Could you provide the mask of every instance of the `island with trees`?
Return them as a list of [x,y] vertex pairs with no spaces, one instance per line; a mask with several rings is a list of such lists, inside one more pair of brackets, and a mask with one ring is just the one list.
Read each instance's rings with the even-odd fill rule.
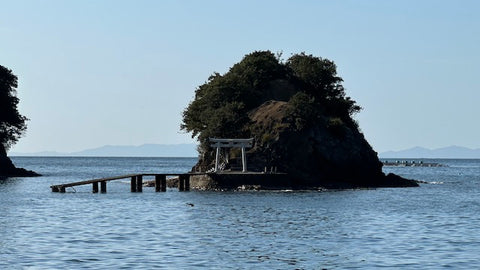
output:
[[[194,99],[184,111],[181,129],[192,134],[199,142],[199,161],[192,171],[208,171],[215,165],[216,152],[210,143],[210,138],[254,138],[253,147],[247,150],[248,162],[248,170],[259,172],[272,171],[286,173],[288,181],[281,181],[278,186],[296,189],[328,189],[386,187],[409,187],[418,186],[417,182],[392,174],[385,175],[382,171],[382,163],[361,132],[357,123],[352,116],[362,109],[356,102],[346,95],[342,78],[337,74],[335,62],[303,53],[295,54],[286,60],[281,60],[281,54],[275,54],[269,51],[256,51],[245,56],[240,62],[235,64],[224,74],[215,73],[209,77],[207,81],[196,89]],[[223,149],[223,158],[222,169],[234,168],[238,162],[240,154],[238,149]],[[262,185],[262,179],[258,178],[258,185]],[[275,183],[270,183],[270,188],[275,188]]]
[[17,107],[19,100],[16,95],[16,88],[18,87],[17,78],[10,69],[0,65],[0,178],[11,177],[40,176],[36,173],[22,168],[16,168],[10,159],[7,155],[7,151],[12,145],[16,143],[21,136],[25,133],[27,127],[26,124],[27,118],[19,113]]

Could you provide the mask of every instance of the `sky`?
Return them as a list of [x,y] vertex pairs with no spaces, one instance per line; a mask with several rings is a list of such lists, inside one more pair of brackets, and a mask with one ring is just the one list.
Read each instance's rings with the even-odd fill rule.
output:
[[182,111],[193,100],[195,89],[206,81],[213,72],[225,73],[246,54],[259,50],[282,52],[285,60],[294,53],[303,52],[335,61],[339,75],[343,78],[346,91],[363,109],[355,118],[366,138],[377,152],[405,149],[416,146],[435,148],[456,145],[480,149],[480,126],[477,119],[480,114],[480,15],[480,1],[405,0],[297,1],[130,1],[108,0],[56,1],[0,0],[0,64],[11,69],[18,77],[19,112],[30,119],[26,135],[12,148],[11,152],[29,152],[46,151],[71,152],[107,145],[175,144],[196,142],[190,135],[180,130]]

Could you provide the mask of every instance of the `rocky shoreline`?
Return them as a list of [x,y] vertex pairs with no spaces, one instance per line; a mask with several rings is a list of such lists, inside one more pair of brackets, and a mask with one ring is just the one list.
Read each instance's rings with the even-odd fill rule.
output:
[[[272,190],[290,190],[321,191],[351,189],[405,187],[418,187],[420,182],[413,180],[404,178],[394,174],[389,174],[374,181],[361,181],[364,183],[368,182],[370,184],[355,185],[350,182],[345,182],[333,181],[329,183],[326,182],[322,185],[310,185],[298,184],[297,180],[289,175],[280,173],[275,174],[248,172],[250,173],[232,172],[227,173],[214,173],[194,175],[190,175],[190,187],[192,190],[209,191],[249,191]],[[174,177],[167,179],[167,187],[175,189],[178,185],[178,177]],[[155,181],[145,181],[143,185],[146,187],[155,187]]]
[[0,146],[0,178],[17,177],[32,177],[41,176],[41,175],[33,171],[24,169],[22,168],[16,168],[13,163],[8,157],[4,148]]

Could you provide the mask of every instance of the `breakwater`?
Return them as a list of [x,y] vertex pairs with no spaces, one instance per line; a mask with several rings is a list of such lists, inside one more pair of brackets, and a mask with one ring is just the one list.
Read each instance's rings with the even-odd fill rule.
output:
[[428,162],[421,160],[398,160],[392,161],[394,160],[387,160],[389,161],[384,161],[382,162],[384,166],[388,166],[405,167],[443,167],[446,166],[440,163],[432,162]]

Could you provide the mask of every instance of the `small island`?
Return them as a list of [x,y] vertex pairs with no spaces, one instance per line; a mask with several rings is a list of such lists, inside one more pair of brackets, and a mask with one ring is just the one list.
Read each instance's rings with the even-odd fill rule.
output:
[[[362,109],[356,102],[346,95],[342,78],[337,75],[336,66],[333,61],[302,53],[293,55],[286,61],[281,59],[281,53],[276,55],[269,51],[257,51],[247,55],[224,74],[215,73],[202,85],[197,88],[194,99],[183,112],[182,130],[189,132],[199,141],[199,160],[191,172],[204,172],[200,179],[191,178],[192,186],[208,189],[212,188],[219,189],[250,186],[269,189],[334,189],[388,187],[413,187],[418,186],[417,182],[392,174],[385,175],[382,171],[382,163],[359,129],[357,122],[351,117]],[[211,138],[229,138],[234,139],[253,138],[253,146],[247,150],[248,162],[248,173],[228,173],[241,170],[242,156],[239,148],[223,148],[219,151],[211,145]],[[220,171],[217,169],[220,155]]]
[[12,145],[16,143],[21,136],[25,133],[27,127],[26,124],[27,118],[18,112],[17,107],[19,100],[16,96],[17,78],[10,69],[0,65],[0,178],[13,177],[21,177],[40,176],[36,173],[22,168],[16,168],[7,155],[7,151]]

